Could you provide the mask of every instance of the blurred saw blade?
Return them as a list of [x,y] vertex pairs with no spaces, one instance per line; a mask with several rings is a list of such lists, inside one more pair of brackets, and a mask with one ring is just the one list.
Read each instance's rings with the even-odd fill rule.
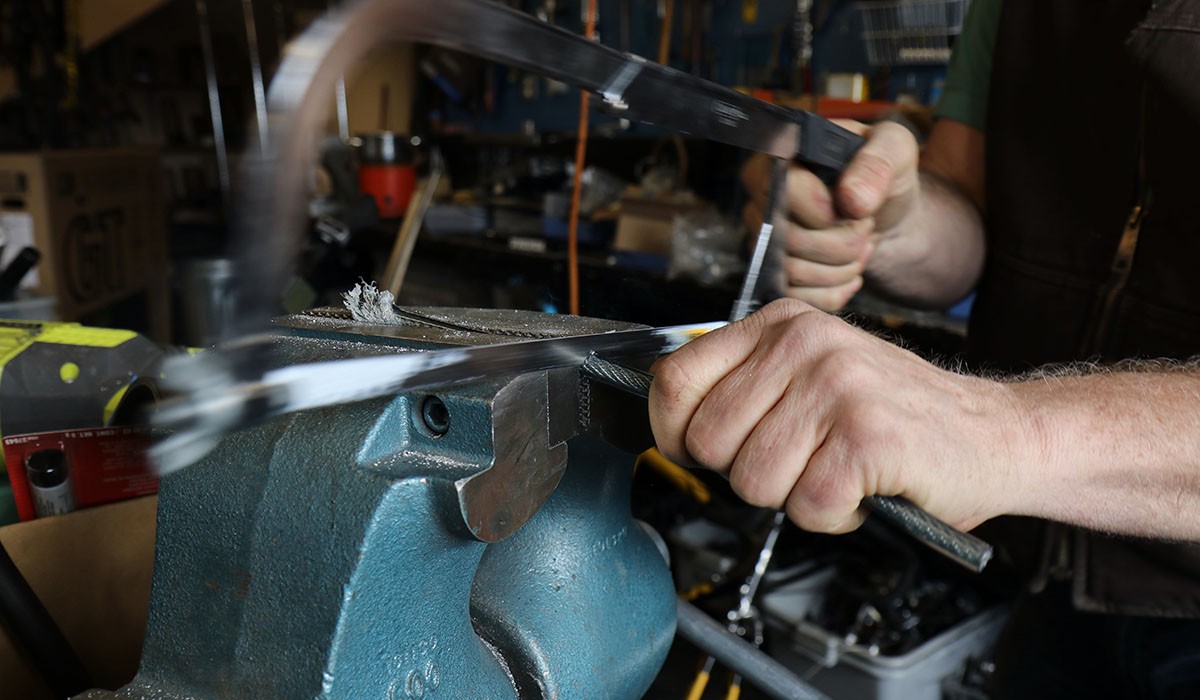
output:
[[177,357],[167,369],[174,389],[182,394],[160,405],[154,417],[155,428],[175,433],[155,445],[152,455],[163,474],[178,470],[202,458],[226,433],[288,413],[427,389],[442,389],[497,377],[582,365],[591,357],[645,357],[671,352],[697,336],[724,325],[720,322],[640,329],[585,335],[528,340],[489,345],[421,351],[291,365],[265,371],[259,380],[235,381],[233,371],[220,354]]

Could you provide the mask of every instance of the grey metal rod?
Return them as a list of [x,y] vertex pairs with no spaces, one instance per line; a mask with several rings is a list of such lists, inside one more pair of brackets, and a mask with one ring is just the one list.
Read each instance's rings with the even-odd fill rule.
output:
[[[346,83],[344,74],[339,76],[335,84],[335,103],[339,137],[343,143],[349,143],[350,139],[348,112],[348,103]],[[329,0],[328,8],[333,11],[337,6],[336,0]]]
[[228,157],[215,64],[215,60],[206,0],[196,0],[196,7],[201,46],[205,68],[206,79],[219,182],[224,203],[229,203],[231,191]]
[[335,89],[336,111],[338,123],[339,137],[344,143],[348,143],[350,139],[347,90],[344,76],[338,78]]
[[243,13],[250,65],[257,126],[260,150],[265,155],[269,152],[268,133],[268,120],[265,87],[259,52],[259,47],[254,9],[253,0],[243,0]]
[[[993,548],[988,543],[970,534],[958,530],[930,514],[907,499],[900,497],[870,496],[863,500],[873,511],[909,535],[959,564],[976,572],[981,572],[993,556]],[[581,371],[593,379],[636,395],[647,397],[653,377],[650,373],[592,356],[581,366]]]
[[764,652],[728,631],[715,621],[691,604],[681,599],[677,599],[677,634],[740,675],[748,682],[774,698],[781,700],[829,700],[825,695]]
[[776,544],[786,521],[786,514],[782,510],[776,512],[773,518],[772,526],[765,539],[751,574],[746,580],[741,588],[738,606],[731,615],[731,619],[745,620],[750,619],[753,614],[753,606],[760,585],[772,560]]

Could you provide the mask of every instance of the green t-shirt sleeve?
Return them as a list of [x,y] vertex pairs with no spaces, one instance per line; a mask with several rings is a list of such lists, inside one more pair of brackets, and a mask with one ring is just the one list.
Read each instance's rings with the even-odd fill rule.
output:
[[986,131],[987,105],[993,53],[1002,0],[971,0],[961,32],[956,41],[948,67],[943,92],[934,111],[935,116],[952,119],[982,131]]

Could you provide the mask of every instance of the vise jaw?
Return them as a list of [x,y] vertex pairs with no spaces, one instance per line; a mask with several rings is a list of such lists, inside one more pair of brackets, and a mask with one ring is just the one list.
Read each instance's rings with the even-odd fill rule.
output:
[[[226,438],[202,463],[162,479],[160,494],[156,558],[149,624],[139,673],[131,684],[114,693],[91,691],[83,698],[176,699],[291,698],[417,700],[428,698],[640,698],[658,671],[674,634],[675,600],[668,568],[654,540],[629,514],[631,458],[601,436],[646,434],[644,411],[586,411],[591,396],[572,368],[485,379],[441,392],[399,396],[292,414]],[[477,334],[407,326],[361,326],[335,311],[326,310],[278,320],[274,345],[286,364],[516,339],[490,331],[570,335],[615,329],[611,322],[518,312],[460,312],[459,324],[489,321]]]

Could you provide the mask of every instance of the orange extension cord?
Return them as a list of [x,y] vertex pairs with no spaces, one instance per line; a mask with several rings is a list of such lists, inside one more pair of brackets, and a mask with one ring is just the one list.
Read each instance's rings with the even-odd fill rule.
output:
[[[580,314],[578,247],[578,232],[581,202],[582,180],[586,156],[589,120],[589,95],[586,91],[580,90],[580,107],[574,177],[569,221],[568,238],[569,312],[574,315]],[[597,14],[597,0],[588,0],[585,36],[589,39],[594,39]]]
[[660,27],[660,34],[658,52],[658,62],[663,65],[669,65],[670,52],[673,24],[673,0],[664,0],[663,5],[663,14],[662,23]]

